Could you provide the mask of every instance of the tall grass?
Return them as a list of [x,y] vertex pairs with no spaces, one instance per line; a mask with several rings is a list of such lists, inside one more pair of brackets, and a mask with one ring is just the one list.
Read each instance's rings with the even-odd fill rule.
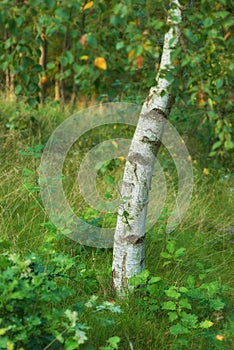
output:
[[[87,266],[95,271],[99,284],[98,294],[101,299],[107,300],[113,297],[111,286],[111,271],[112,249],[97,249],[81,246],[77,243],[60,236],[55,227],[50,223],[40,198],[37,170],[40,162],[40,158],[35,158],[33,154],[21,155],[30,147],[34,147],[39,144],[45,144],[49,136],[56,126],[69,115],[69,111],[62,111],[58,108],[43,107],[36,111],[28,110],[23,104],[9,105],[1,101],[0,126],[0,225],[1,239],[8,241],[10,251],[19,253],[23,257],[32,252],[38,252],[50,241],[52,249],[76,257]],[[186,247],[186,253],[181,261],[163,268],[164,259],[159,255],[164,249],[168,238],[165,234],[166,216],[162,214],[159,220],[148,234],[146,246],[146,268],[155,276],[165,276],[169,285],[182,285],[189,274],[193,274],[198,270],[197,263],[203,264],[205,270],[210,270],[207,276],[208,280],[212,281],[216,280],[229,287],[226,297],[227,313],[221,316],[217,327],[230,335],[231,304],[232,300],[234,276],[233,271],[233,253],[234,237],[233,226],[234,188],[233,177],[224,169],[217,171],[211,169],[209,174],[204,175],[197,158],[197,163],[194,167],[195,183],[193,195],[190,207],[182,223],[170,236],[176,241],[177,247]],[[120,349],[140,350],[144,349],[161,350],[173,348],[173,338],[169,333],[167,318],[164,314],[148,310],[140,296],[130,296],[124,300],[117,300],[125,313],[115,316],[115,324],[110,327],[98,326],[93,318],[85,319],[92,327],[90,331],[90,348],[98,349],[109,336],[117,335],[121,338]],[[76,213],[88,221],[91,214],[83,200],[76,192],[71,179],[76,177],[76,166],[70,161],[75,154],[71,152],[67,159],[65,189],[70,201],[75,207]],[[72,284],[77,290],[76,300],[68,300],[72,305],[81,299],[86,301],[93,292],[83,290],[81,286],[77,286],[72,282],[65,282]],[[117,167],[108,168],[105,174],[109,174],[118,180],[124,167],[124,162]],[[191,338],[190,349],[203,349],[208,343]],[[104,177],[99,176],[99,189],[105,193],[107,184]],[[214,349],[231,349],[230,341],[222,344],[212,345]],[[174,192],[168,189],[168,209],[174,200]],[[80,155],[85,154],[90,141],[88,135]],[[115,217],[108,219],[113,227],[115,221]],[[78,164],[80,160],[75,158]],[[170,167],[168,171],[170,176]]]

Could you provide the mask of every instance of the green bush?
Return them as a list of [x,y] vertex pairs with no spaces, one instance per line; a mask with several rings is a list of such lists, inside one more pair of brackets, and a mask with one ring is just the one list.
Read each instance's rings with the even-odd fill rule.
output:
[[[47,262],[45,254],[37,255],[33,254],[25,259],[21,259],[18,255],[5,252],[0,257],[0,343],[0,349],[5,349],[9,350],[18,349],[64,349],[69,350],[76,349],[88,339],[86,332],[90,327],[82,322],[83,313],[102,313],[107,311],[116,312],[121,312],[120,308],[109,302],[104,302],[100,305],[97,304],[97,297],[93,296],[88,302],[81,301],[67,309],[63,307],[65,300],[69,297],[74,297],[75,292],[64,280],[75,278],[76,283],[84,283],[85,279],[89,280],[94,291],[94,278],[89,270],[82,269],[76,276],[69,276],[69,269],[77,262],[68,256],[51,252],[48,264],[48,251],[47,254]],[[6,242],[2,242],[2,246],[6,245]]]
[[[184,283],[180,282],[175,282],[172,286],[168,281],[167,277],[151,276],[148,270],[143,270],[141,274],[131,278],[130,283],[139,292],[142,306],[146,313],[151,314],[155,312],[163,317],[167,316],[168,332],[173,340],[172,350],[187,349],[193,344],[196,344],[196,339],[199,339],[199,344],[212,346],[212,349],[229,349],[231,342],[231,334],[225,340],[225,344],[220,344],[224,339],[223,333],[229,321],[227,316],[228,306],[225,299],[225,294],[231,289],[227,286],[222,284],[216,280],[210,280],[209,275],[213,270],[212,268],[206,269],[203,264],[198,262],[196,272],[188,275]],[[163,265],[164,266],[178,262],[185,253],[185,248],[175,249],[176,242],[173,240],[168,240],[165,252],[161,252],[161,257],[167,260]]]

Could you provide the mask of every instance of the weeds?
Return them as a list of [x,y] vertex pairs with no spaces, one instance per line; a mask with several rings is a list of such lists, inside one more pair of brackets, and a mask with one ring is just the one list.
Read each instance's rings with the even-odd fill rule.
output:
[[[33,133],[22,123],[31,116],[31,111],[21,105],[7,107],[2,103],[0,127],[0,216],[1,244],[0,261],[1,275],[0,282],[1,294],[0,319],[1,349],[80,349],[93,350],[132,349],[136,350],[175,349],[232,349],[233,319],[232,305],[233,285],[232,263],[233,259],[233,176],[226,169],[210,170],[207,175],[203,173],[203,166],[199,167],[199,160],[194,164],[195,184],[191,205],[183,222],[169,237],[165,233],[166,222],[174,202],[174,190],[168,190],[168,197],[163,211],[155,226],[148,232],[146,246],[146,268],[141,275],[133,278],[135,292],[124,300],[115,299],[111,289],[111,271],[112,249],[96,249],[80,245],[60,234],[46,214],[41,201],[38,183],[38,169],[42,149],[53,129],[64,117],[56,108],[33,113],[38,123]],[[75,190],[73,180],[76,175],[75,161],[68,163],[75,154],[75,147],[64,170],[64,188],[69,200],[78,216],[96,226],[114,227],[116,218],[113,214],[104,215],[88,206]],[[116,198],[116,185],[121,177],[124,161],[120,159],[102,165],[99,170],[98,189],[107,200]],[[90,142],[83,139],[82,149],[77,158],[78,165]],[[173,182],[172,172],[168,161],[166,168],[166,177]],[[96,141],[102,134],[99,130]]]

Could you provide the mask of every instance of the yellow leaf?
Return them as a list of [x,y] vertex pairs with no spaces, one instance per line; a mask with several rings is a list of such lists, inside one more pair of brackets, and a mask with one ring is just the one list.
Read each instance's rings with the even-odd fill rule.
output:
[[94,1],[90,1],[84,5],[83,10],[86,10],[90,8],[94,5]]
[[105,70],[107,69],[107,65],[106,60],[102,57],[97,57],[94,62],[94,65],[100,69]]
[[135,49],[132,49],[128,54],[128,59],[129,61],[134,54],[135,52]]
[[1,328],[0,331],[0,335],[4,335],[7,331],[7,328]]
[[85,55],[84,55],[80,57],[80,60],[88,60],[89,58],[89,56]]
[[204,176],[205,175],[209,175],[209,169],[208,168],[204,168],[203,171]]
[[113,140],[111,143],[112,143],[117,150],[118,147],[118,143],[117,142]]
[[13,343],[10,341],[8,341],[7,344],[7,350],[14,350],[14,343]]
[[217,334],[216,337],[217,340],[222,341],[224,340],[224,336],[219,334]]

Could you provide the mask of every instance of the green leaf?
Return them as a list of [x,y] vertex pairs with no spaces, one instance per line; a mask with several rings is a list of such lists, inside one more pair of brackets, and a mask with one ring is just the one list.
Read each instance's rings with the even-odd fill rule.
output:
[[157,30],[163,27],[164,26],[164,22],[159,20],[160,19],[158,19],[154,21],[153,24],[154,29]]
[[214,323],[212,321],[206,320],[204,321],[203,321],[199,324],[199,328],[203,328],[206,329],[212,327]]
[[16,84],[15,90],[14,90],[16,95],[20,94],[21,90],[22,92],[22,87],[19,83],[17,86]]
[[179,298],[181,294],[177,292],[174,286],[171,287],[167,290],[165,290],[165,294],[169,297],[172,298],[177,299]]
[[22,74],[22,79],[25,84],[28,84],[30,80],[30,76],[25,74]]
[[118,336],[114,336],[108,339],[108,343],[110,344],[113,349],[118,349],[118,343],[120,342],[120,338]]
[[213,22],[212,18],[209,17],[205,19],[204,23],[204,27],[207,28],[211,26],[212,26]]
[[191,275],[189,275],[187,279],[187,281],[188,287],[193,288],[195,284],[195,280],[193,276]]
[[86,43],[92,47],[97,47],[97,41],[95,37],[89,34],[89,35],[86,36]]
[[72,64],[74,61],[74,57],[72,52],[70,51],[66,51],[66,56],[69,64]]
[[74,337],[70,337],[66,339],[64,346],[64,350],[72,350],[77,349],[79,345],[78,340],[78,339]]
[[123,48],[124,47],[124,43],[125,42],[121,41],[117,43],[116,46],[116,50],[119,50]]
[[149,272],[148,270],[143,270],[139,275],[135,276],[134,276],[129,279],[130,285],[135,286],[135,287],[142,284],[145,284],[149,276]]
[[171,259],[172,257],[172,255],[166,252],[162,252],[161,251],[160,256],[167,259]]
[[225,11],[217,11],[219,12],[215,12],[216,19],[217,18],[223,18],[227,17],[230,13],[231,12]]
[[209,301],[210,307],[217,311],[223,309],[224,309],[225,305],[225,303],[219,298],[215,298],[217,299],[212,299]]
[[172,322],[177,319],[178,319],[178,314],[175,312],[168,312],[169,321]]
[[45,0],[46,6],[49,8],[51,8],[55,6],[55,0]]
[[29,98],[28,97],[27,102],[31,107],[35,107],[37,103],[37,100],[34,98]]
[[157,276],[150,278],[150,279],[148,283],[149,284],[153,284],[158,282],[162,280],[160,277],[155,277]]
[[214,281],[214,282],[207,283],[203,283],[199,288],[200,289],[204,289],[206,290],[209,297],[211,297],[215,294],[219,292],[220,288],[220,285],[218,281]]
[[162,309],[165,310],[176,310],[176,303],[172,301],[166,301],[168,302],[163,302],[162,305]]
[[218,89],[222,87],[223,83],[223,79],[220,78],[216,80],[216,88]]
[[212,151],[216,150],[218,148],[222,145],[222,141],[218,141],[214,143],[212,147]]
[[175,254],[174,254],[176,259],[184,255],[186,251],[186,249],[184,248],[178,248],[180,249],[176,250]]
[[230,141],[225,141],[224,146],[226,150],[230,150],[234,148],[234,142]]
[[38,73],[42,72],[43,69],[41,65],[37,64],[36,64],[31,68],[31,72]]
[[69,19],[69,15],[67,11],[64,8],[60,7],[56,9],[55,12],[55,16],[59,18],[64,21],[64,20],[68,20]]
[[56,63],[50,62],[47,64],[47,69],[49,70],[55,68],[56,65],[54,64]]
[[175,248],[176,242],[173,240],[169,240],[166,245],[166,248],[170,254],[173,254],[175,252]]
[[196,328],[198,317],[197,315],[191,314],[184,312],[182,312],[181,315],[181,322],[185,324],[187,327],[192,328]]
[[64,65],[64,67],[67,66],[68,62],[68,60],[66,56],[62,56],[60,59],[60,61],[63,67]]
[[186,309],[190,309],[191,311],[192,307],[187,298],[183,299],[182,298],[179,302],[179,306],[183,309],[183,308]]
[[183,326],[183,325],[179,323],[175,325],[174,325],[169,328],[170,329],[170,333],[173,335],[187,334],[191,333],[190,330]]

